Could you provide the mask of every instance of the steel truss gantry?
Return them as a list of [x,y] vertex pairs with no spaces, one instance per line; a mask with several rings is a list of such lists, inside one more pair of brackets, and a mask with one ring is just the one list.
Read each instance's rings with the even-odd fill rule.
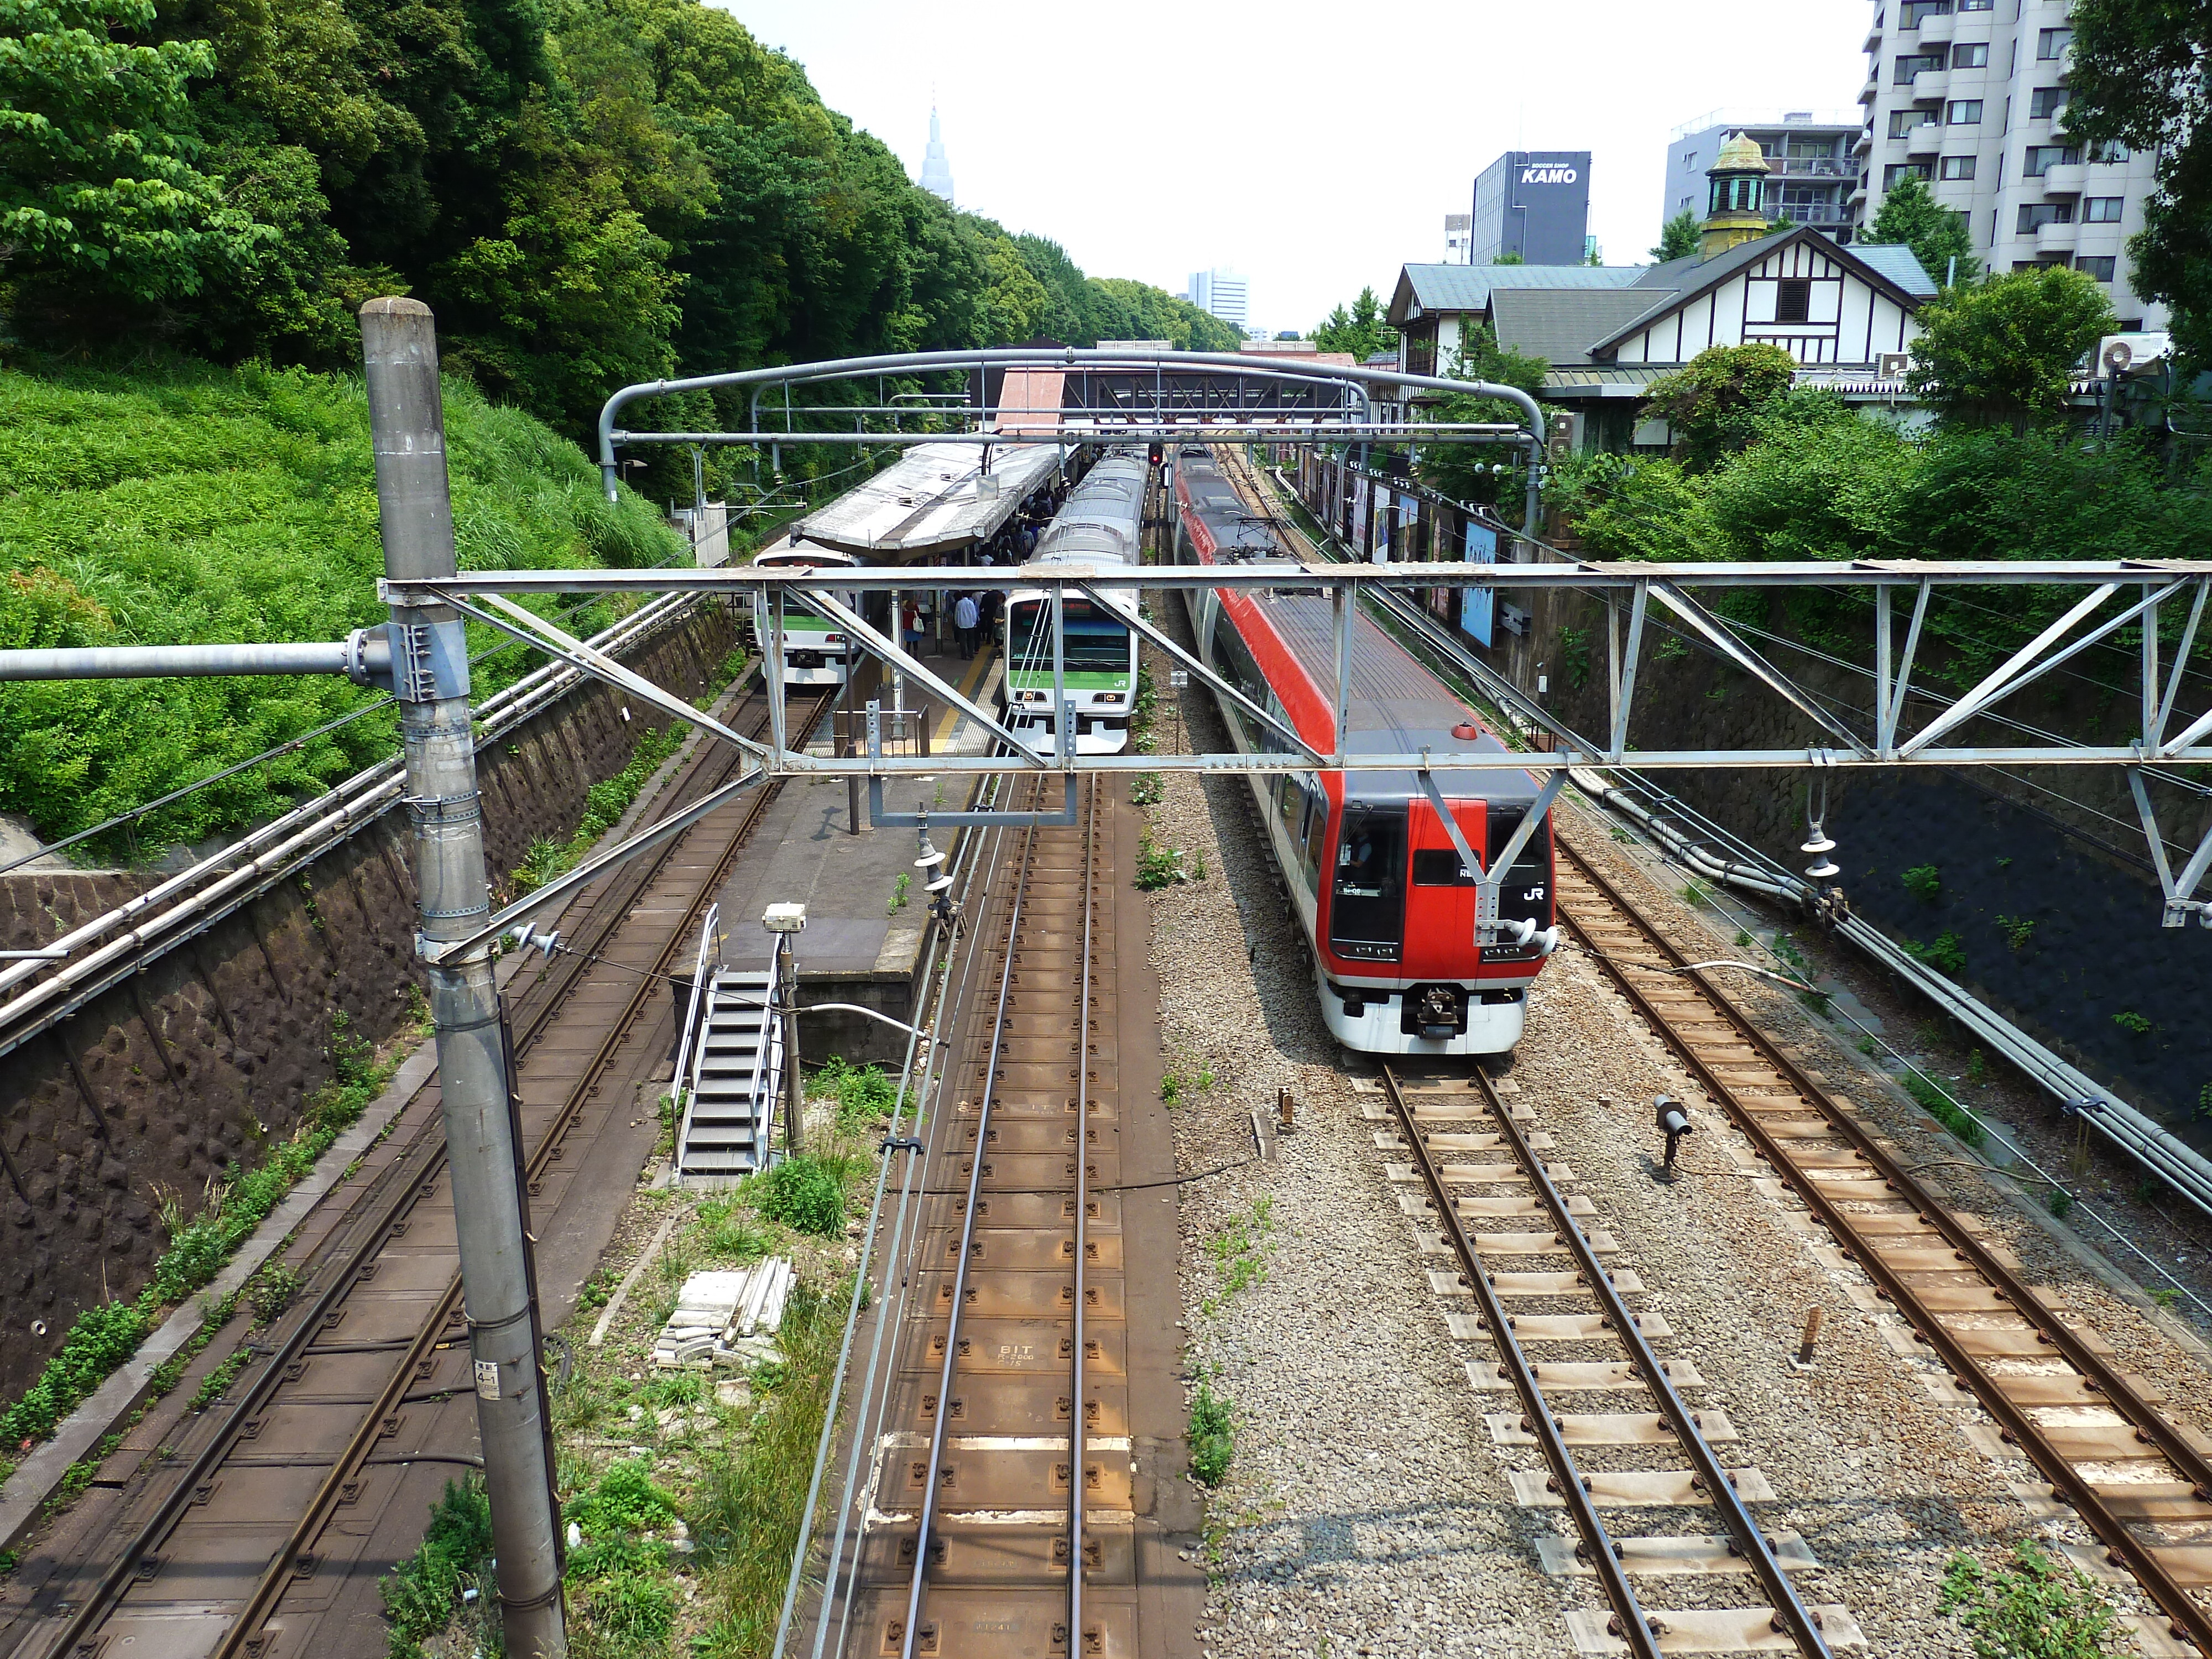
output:
[[[1819,769],[2051,765],[2120,767],[2127,771],[2164,889],[2166,925],[2212,924],[2212,906],[2197,895],[2212,866],[2212,830],[2179,866],[2166,854],[2144,769],[2212,764],[2212,711],[2180,708],[2188,665],[2212,591],[2212,562],[1883,562],[1738,564],[1605,562],[1368,566],[1273,560],[1254,565],[1058,568],[1050,575],[963,567],[840,570],[726,567],[712,570],[489,572],[387,586],[392,602],[444,603],[641,696],[664,712],[745,748],[766,774],[866,778],[872,793],[896,776],[1054,771],[1280,773],[1409,771],[1425,781],[1437,773],[1517,769],[1554,777],[1573,765],[1613,765],[1654,770],[1716,768]],[[1075,754],[1063,735],[1047,750],[1036,750],[860,615],[860,592],[1043,587],[1049,595],[1056,663],[1062,599],[1102,598],[1108,591],[1207,588],[1334,595],[1338,708],[1348,701],[1356,596],[1364,589],[1481,585],[1595,591],[1607,603],[1608,720],[1604,747],[1502,753],[1427,748],[1407,754],[1322,751],[1140,617],[1137,631],[1252,719],[1260,747],[1224,753]],[[870,656],[979,725],[1000,752],[921,757],[885,755],[878,742],[850,757],[811,756],[790,747],[780,731],[768,745],[744,738],[573,640],[514,600],[558,592],[637,593],[665,591],[720,593],[749,603],[769,640],[788,592],[837,621]],[[1817,745],[1789,749],[1636,749],[1629,743],[1646,621],[1655,601],[1713,652],[1798,711],[1820,735]],[[1871,729],[1861,730],[1749,645],[1705,601],[1713,594],[1741,589],[1810,587],[1871,591],[1877,709]],[[2139,633],[2140,734],[2125,745],[1961,743],[1967,726],[2068,661],[2129,629]],[[1937,710],[1910,730],[1907,717],[1931,601],[1942,589],[2031,586],[2081,589],[2076,602],[1960,697],[1920,695]],[[2171,661],[2161,652],[2160,620],[2175,613],[2185,617]],[[780,692],[780,653],[769,652],[764,673]],[[1066,708],[1064,678],[1056,676],[1054,707]]]
[[[744,752],[755,764],[729,792],[779,775],[865,779],[876,799],[884,781],[903,776],[1023,773],[1198,771],[1252,774],[1405,771],[1417,775],[1522,769],[1547,778],[1576,765],[1626,766],[1646,771],[1726,768],[2118,767],[2126,772],[2163,891],[2165,925],[2212,924],[2212,902],[2198,895],[2212,869],[2212,827],[2181,860],[2169,855],[2150,785],[2173,782],[2171,769],[2212,765],[2212,708],[2182,702],[2212,589],[2212,562],[1875,562],[1725,564],[1568,562],[1506,565],[1450,562],[1382,566],[1276,560],[1212,566],[1055,566],[1050,573],[969,567],[858,569],[735,566],[701,569],[491,571],[383,580],[379,597],[402,611],[445,606],[548,653]],[[1050,598],[1055,708],[1066,710],[1061,610],[1068,596],[1100,600],[1111,590],[1220,589],[1334,596],[1337,708],[1351,699],[1352,621],[1362,591],[1485,586],[1595,592],[1607,605],[1607,724],[1602,748],[1503,752],[1432,748],[1400,754],[1321,750],[1140,615],[1136,631],[1251,719],[1260,746],[1229,753],[1077,754],[1065,717],[1049,749],[1037,750],[864,616],[866,593],[1042,587]],[[524,606],[523,599],[586,594],[720,594],[752,608],[763,641],[777,638],[786,593],[836,621],[860,649],[987,734],[994,753],[887,755],[878,739],[846,757],[806,754],[775,720],[766,743],[744,737]],[[1820,736],[1814,745],[1784,749],[1637,749],[1629,742],[1645,635],[1655,602],[1712,652],[1796,709]],[[1855,723],[1752,647],[1706,600],[1731,591],[1808,587],[1866,592],[1874,609],[1874,717]],[[2125,744],[1961,742],[1972,723],[2093,647],[2113,645],[2124,630],[2136,636],[2138,734]],[[143,647],[131,651],[0,651],[0,679],[339,671],[382,684],[412,653],[372,629],[337,645]],[[1943,590],[2027,586],[2079,591],[2063,613],[1955,699],[1916,686],[1931,603]],[[487,939],[690,821],[682,814],[484,925]],[[763,671],[781,703],[781,652],[768,649]],[[2172,658],[2163,650],[2160,623],[2181,617]],[[1914,693],[1936,712],[1911,726]]]
[[[1509,386],[1358,367],[1290,362],[1249,354],[1028,347],[888,355],[754,369],[626,386],[607,399],[599,421],[599,461],[609,500],[615,498],[623,446],[746,446],[777,452],[784,444],[903,445],[926,440],[991,445],[1253,441],[1395,447],[1419,444],[1498,444],[1521,450],[1525,460],[1524,532],[1534,532],[1545,444],[1542,411],[1529,393]],[[676,431],[617,428],[617,419],[629,405],[657,397],[714,391],[747,392],[750,423],[744,430]],[[1415,392],[1500,400],[1521,413],[1521,424],[1378,419],[1370,389],[1394,398]],[[793,388],[839,382],[876,384],[872,404],[792,403]],[[886,389],[894,379],[963,377],[967,391],[938,395],[919,408]],[[1060,401],[1044,407],[1032,404],[1040,376],[1058,375]],[[1019,404],[1000,404],[1009,371],[1024,371]],[[777,390],[784,395],[781,405],[763,404]],[[800,419],[837,423],[803,428]],[[866,429],[868,416],[889,424]]]

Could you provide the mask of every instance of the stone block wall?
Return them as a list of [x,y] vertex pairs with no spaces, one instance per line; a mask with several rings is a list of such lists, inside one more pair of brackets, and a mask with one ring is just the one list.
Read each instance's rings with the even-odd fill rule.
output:
[[[382,1042],[406,1019],[419,973],[412,952],[414,906],[404,815],[392,811],[319,860],[0,1061],[0,1401],[18,1394],[57,1350],[79,1310],[105,1298],[136,1296],[166,1244],[161,1211],[170,1201],[192,1214],[228,1170],[296,1127],[305,1100],[331,1079],[334,1017],[343,1013],[349,1036]],[[625,767],[640,735],[666,724],[612,689],[592,682],[478,754],[489,861],[498,898],[534,836],[567,837],[580,818],[588,787]],[[131,873],[26,871],[0,878],[0,946],[21,950],[58,937],[143,890],[148,878]],[[629,659],[650,680],[688,698],[701,693],[737,641],[731,612],[711,608]]]

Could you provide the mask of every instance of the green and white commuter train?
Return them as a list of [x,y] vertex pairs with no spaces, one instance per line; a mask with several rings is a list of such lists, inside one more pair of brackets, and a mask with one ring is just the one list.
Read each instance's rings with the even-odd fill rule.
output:
[[[1127,748],[1136,692],[1139,636],[1127,624],[1139,603],[1135,589],[1102,591],[1103,606],[1078,593],[1065,599],[1064,686],[1075,711],[1078,753],[1115,753]],[[1097,462],[1073,491],[1019,571],[1038,576],[1056,565],[1139,565],[1147,466],[1142,451],[1115,450]],[[1017,586],[1006,595],[1002,635],[1006,667],[997,701],[1010,730],[1042,752],[1056,747],[1051,591],[1042,586]]]

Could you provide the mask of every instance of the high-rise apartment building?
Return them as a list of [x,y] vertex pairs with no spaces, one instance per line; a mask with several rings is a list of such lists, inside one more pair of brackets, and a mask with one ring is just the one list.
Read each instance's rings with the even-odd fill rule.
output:
[[1188,301],[1210,314],[1242,330],[1246,326],[1249,314],[1248,283],[1243,276],[1223,267],[1192,273],[1187,295]]
[[2061,128],[2072,40],[2068,0],[1873,0],[1873,21],[1865,43],[1869,77],[1859,97],[1869,115],[1858,139],[1857,222],[1864,234],[1888,190],[1908,172],[1924,179],[1938,201],[1966,218],[1976,254],[1994,271],[2067,264],[2106,283],[2123,330],[2166,327],[2166,307],[2144,303],[2133,290],[2125,241],[2142,226],[2144,203],[2154,184],[2154,156],[2111,150],[2090,154],[2064,142]]
[[1757,143],[1769,167],[1764,204],[1770,216],[1816,228],[1843,243],[1850,241],[1854,218],[1852,198],[1860,168],[1855,148],[1863,132],[1861,118],[1853,111],[1754,112],[1717,110],[1674,129],[1668,152],[1662,223],[1686,211],[1702,221],[1706,210],[1707,173],[1723,144],[1738,134]]

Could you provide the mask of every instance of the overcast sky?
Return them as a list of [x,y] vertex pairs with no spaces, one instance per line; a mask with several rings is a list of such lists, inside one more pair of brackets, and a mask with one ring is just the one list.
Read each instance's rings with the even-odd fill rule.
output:
[[805,65],[826,102],[884,141],[918,177],[933,94],[939,109],[959,206],[1060,241],[1089,275],[1135,277],[1179,292],[1194,269],[1228,265],[1249,277],[1253,324],[1303,331],[1367,283],[1386,296],[1401,264],[1442,258],[1443,215],[1468,210],[1474,175],[1506,149],[1592,150],[1591,227],[1609,264],[1643,263],[1660,229],[1665,150],[1674,128],[1712,110],[1850,109],[1864,76],[1869,0],[1397,0],[1378,4],[1261,0],[1167,4],[984,3],[984,0],[714,0]]

